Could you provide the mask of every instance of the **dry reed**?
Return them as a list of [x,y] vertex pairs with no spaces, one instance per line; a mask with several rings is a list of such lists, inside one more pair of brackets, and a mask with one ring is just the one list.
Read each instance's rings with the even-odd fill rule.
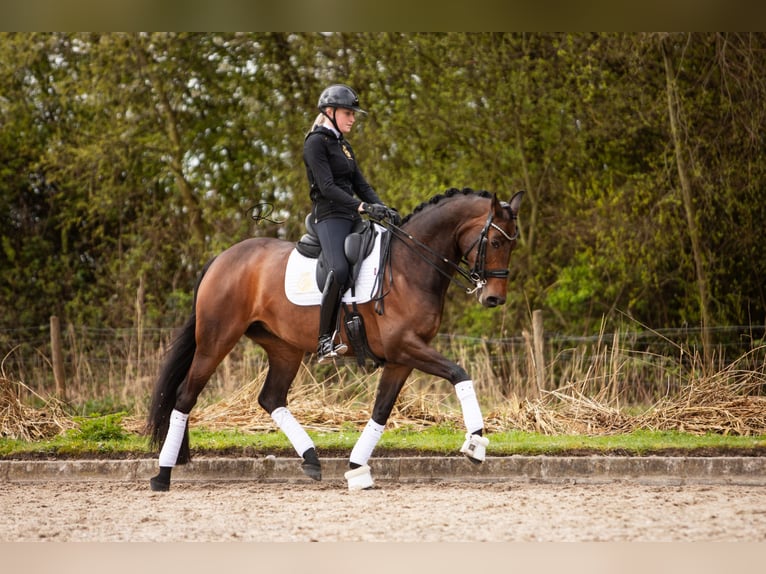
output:
[[620,394],[617,375],[621,368],[619,353],[605,349],[603,357],[609,359],[609,369],[586,370],[586,376],[552,391],[543,391],[539,399],[521,401],[514,397],[506,406],[489,413],[488,426],[496,431],[515,429],[546,434],[583,434],[588,435],[628,433],[638,430],[677,431],[698,434],[714,433],[749,436],[766,434],[766,397],[762,394],[766,386],[766,366],[762,361],[749,359],[764,348],[755,349],[732,364],[708,376],[702,374],[704,370],[695,357],[687,381],[677,393],[664,396],[642,413],[630,415],[631,409],[620,408]]
[[48,439],[74,427],[75,423],[65,413],[60,402],[53,398],[43,399],[38,395],[34,394],[44,405],[39,408],[31,407],[21,399],[21,390],[32,392],[23,383],[11,381],[4,376],[0,376],[0,437],[29,441]]
[[[746,435],[766,435],[766,376],[763,358],[766,347],[754,348],[729,365],[720,360],[714,370],[701,364],[700,358],[678,346],[675,354],[633,350],[618,333],[608,336],[602,332],[595,343],[584,343],[568,349],[549,343],[544,356],[543,377],[538,368],[542,354],[533,357],[531,341],[527,338],[520,346],[499,346],[456,338],[437,340],[444,354],[452,357],[472,373],[490,432],[520,430],[551,434],[617,434],[641,429]],[[369,420],[380,371],[369,373],[358,370],[351,360],[327,367],[304,362],[288,396],[291,411],[309,430],[326,431],[362,427]],[[254,345],[238,345],[218,370],[192,414],[192,424],[212,429],[237,429],[247,433],[275,430],[275,425],[256,401],[268,370],[265,354]],[[153,377],[161,360],[159,352],[149,356],[141,345],[125,346],[128,367],[106,349],[100,352],[108,356],[108,377],[103,379],[86,357],[85,347],[72,341],[70,348],[75,349],[70,391],[92,400],[98,392],[115,394],[133,406],[133,414],[123,420],[126,429],[137,431],[144,427],[145,408]],[[44,398],[44,386],[12,382],[4,373],[0,383],[0,431],[2,435],[30,439],[43,438],[74,426],[59,402]],[[387,426],[423,428],[440,423],[462,428],[462,414],[450,385],[442,380],[415,371],[405,384]],[[95,382],[106,379],[106,391]],[[34,408],[28,406],[29,401],[42,406]]]
[[711,376],[694,378],[677,396],[664,398],[639,417],[636,423],[639,427],[654,430],[672,429],[695,434],[716,433],[749,436],[766,434],[766,397],[761,394],[766,387],[766,365],[762,362],[758,367],[742,368],[742,363],[746,362],[747,356]]
[[[633,356],[622,354],[618,345],[601,348],[601,357],[592,358],[591,365],[577,380],[564,384],[553,390],[540,389],[539,398],[521,399],[515,394],[490,402],[486,417],[487,431],[494,432],[521,430],[549,435],[564,434],[597,435],[627,433],[638,430],[679,431],[698,434],[715,433],[751,436],[766,434],[766,398],[760,394],[766,386],[766,376],[763,366],[756,370],[740,368],[739,361],[711,376],[703,376],[693,368],[688,381],[678,393],[664,396],[653,405],[637,414],[630,414],[637,409],[621,407],[620,373],[626,362],[634,360]],[[369,374],[362,384],[363,391],[340,400],[344,387],[341,383],[334,389],[312,378],[311,371],[304,364],[304,380],[298,381],[290,399],[291,410],[308,428],[318,430],[337,430],[346,424],[361,428],[369,417],[370,389],[374,388],[375,376]],[[462,416],[448,388],[426,377],[415,377],[405,385],[390,420],[389,427],[405,426],[421,428],[437,424],[451,423],[458,427],[462,422]],[[256,402],[262,379],[252,381],[231,397],[204,409],[197,415],[196,422],[209,428],[234,428],[253,431],[275,429],[273,424]]]

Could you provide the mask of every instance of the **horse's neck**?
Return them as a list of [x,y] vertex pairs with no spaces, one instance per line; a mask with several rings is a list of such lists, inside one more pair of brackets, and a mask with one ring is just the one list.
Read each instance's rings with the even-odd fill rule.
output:
[[416,246],[412,250],[408,249],[402,250],[406,257],[404,272],[409,276],[418,278],[418,282],[422,284],[431,284],[434,290],[445,292],[450,280],[445,274],[454,275],[454,269],[450,266],[444,264],[444,259],[458,265],[462,257],[457,242],[457,230],[461,217],[438,217],[436,213],[424,214],[418,219],[417,224],[406,230],[421,243],[427,246],[431,253]]
[[460,226],[466,219],[466,212],[472,210],[471,205],[466,202],[466,205],[453,206],[448,210],[446,205],[440,210],[437,206],[423,216],[418,222],[418,231],[413,231],[413,235],[417,236],[433,250],[441,256],[457,263],[461,257],[460,247],[458,243],[458,231]]

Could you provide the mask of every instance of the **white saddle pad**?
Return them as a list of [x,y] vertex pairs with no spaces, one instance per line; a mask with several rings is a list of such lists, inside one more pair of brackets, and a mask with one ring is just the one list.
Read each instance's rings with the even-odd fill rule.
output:
[[[287,261],[285,280],[285,293],[289,301],[297,305],[304,306],[319,305],[321,301],[321,293],[316,283],[316,271],[317,259],[306,258],[294,248]],[[389,232],[381,226],[373,224],[378,232],[371,253],[363,262],[355,287],[355,296],[352,297],[350,288],[344,294],[342,300],[347,303],[362,303],[370,301],[373,295],[373,291],[379,270],[381,242],[382,234]]]

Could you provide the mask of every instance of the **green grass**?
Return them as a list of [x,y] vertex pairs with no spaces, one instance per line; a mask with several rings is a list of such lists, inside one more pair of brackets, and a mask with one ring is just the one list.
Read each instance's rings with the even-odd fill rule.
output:
[[[629,434],[589,436],[581,435],[559,435],[551,436],[518,431],[490,434],[489,456],[611,453],[630,455],[647,455],[672,451],[691,451],[703,449],[708,453],[724,454],[740,449],[766,449],[766,436],[744,437],[715,434],[697,435],[675,432],[637,431]],[[32,442],[0,438],[0,458],[59,457],[141,457],[154,456],[146,437],[125,431],[120,424],[124,413],[77,418],[78,427],[52,439]],[[295,456],[294,450],[281,432],[246,433],[235,430],[215,431],[191,429],[191,443],[193,451],[204,451],[209,454],[260,456],[271,454]],[[424,429],[404,427],[386,430],[375,451],[376,457],[388,454],[456,455],[462,443],[465,433],[451,425],[441,425]],[[315,442],[320,455],[348,456],[360,433],[354,427],[345,426],[334,432],[309,432]]]
[[628,434],[591,436],[577,435],[563,435],[551,436],[515,431],[499,433],[490,436],[491,442],[489,452],[496,455],[524,454],[541,455],[554,455],[558,453],[573,451],[589,451],[635,455],[647,455],[672,450],[691,451],[697,449],[715,450],[758,449],[766,449],[766,436],[747,437],[743,436],[726,436],[719,434],[696,435],[674,431],[636,431]]

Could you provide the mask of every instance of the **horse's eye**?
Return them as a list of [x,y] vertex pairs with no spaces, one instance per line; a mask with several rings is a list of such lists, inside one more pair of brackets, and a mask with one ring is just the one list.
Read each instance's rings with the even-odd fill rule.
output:
[[497,239],[493,239],[491,242],[492,247],[496,249],[500,248],[500,241]]

